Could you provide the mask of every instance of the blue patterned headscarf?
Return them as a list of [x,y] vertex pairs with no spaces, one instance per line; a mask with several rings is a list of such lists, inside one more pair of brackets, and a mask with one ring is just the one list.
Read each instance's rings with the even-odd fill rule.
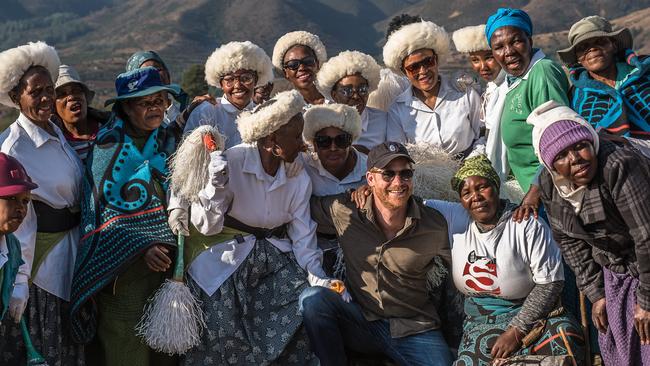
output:
[[532,22],[528,14],[524,11],[519,9],[505,8],[499,8],[494,14],[489,17],[486,24],[485,33],[489,45],[494,32],[498,29],[505,26],[513,26],[523,30],[528,36],[532,36],[533,29]]

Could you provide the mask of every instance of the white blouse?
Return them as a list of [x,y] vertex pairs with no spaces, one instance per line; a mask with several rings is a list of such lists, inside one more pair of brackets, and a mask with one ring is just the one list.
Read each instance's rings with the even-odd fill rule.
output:
[[[184,129],[184,134],[188,134],[196,128],[202,125],[209,125],[216,126],[221,134],[225,137],[226,149],[241,143],[241,137],[237,128],[236,119],[242,111],[229,102],[224,95],[219,100],[219,105],[214,105],[208,102],[204,102],[194,109],[190,115]],[[243,110],[251,110],[256,106],[252,100]]]
[[307,173],[311,180],[312,186],[312,194],[316,196],[324,196],[342,193],[349,189],[353,189],[358,187],[366,182],[365,174],[367,169],[367,156],[353,149],[351,153],[356,154],[357,159],[354,168],[347,176],[340,180],[327,171],[323,166],[315,153],[301,153],[298,159],[301,159]]
[[[1,151],[16,158],[25,168],[27,173],[39,187],[32,191],[32,199],[41,201],[56,209],[69,208],[73,211],[79,211],[79,200],[81,193],[81,180],[83,172],[83,166],[76,153],[68,144],[60,129],[54,123],[49,122],[56,136],[51,135],[30,121],[22,113],[16,121],[0,135]],[[66,233],[62,240],[56,244],[42,262],[32,282],[47,292],[65,300],[69,300],[71,283],[79,240],[79,229],[75,227]],[[30,279],[34,255],[37,226],[36,214],[30,202],[27,215],[19,228],[14,234],[21,243],[21,253],[25,263],[20,268],[15,283],[26,283]]]
[[364,146],[370,150],[374,147],[386,141],[386,134],[388,114],[381,110],[369,107],[366,107],[361,115],[362,131],[360,136],[354,143],[354,145],[360,145]]
[[[322,253],[316,246],[316,223],[311,219],[309,201],[312,191],[310,179],[304,169],[297,177],[287,178],[283,163],[273,177],[264,172],[257,147],[253,144],[240,144],[224,152],[228,163],[229,181],[224,189],[215,189],[209,182],[199,194],[199,203],[193,203],[191,210],[191,221],[198,231],[205,235],[216,235],[223,229],[225,213],[249,226],[271,229],[287,223],[288,239],[269,238],[270,242],[283,252],[293,251],[298,264],[308,272],[308,278],[326,278],[322,265]],[[230,275],[235,272],[248,255],[255,244],[255,236],[247,235],[244,243],[237,243],[232,240],[215,245],[200,254],[190,266],[188,272],[201,288],[209,295],[213,294]]]
[[441,84],[435,106],[433,110],[413,94],[413,86],[405,90],[389,108],[387,126],[387,140],[405,143],[420,143],[436,145],[442,148],[450,154],[458,154],[470,150],[480,153],[484,152],[484,139],[479,139],[481,125],[480,116],[481,100],[477,92],[472,87],[462,92],[450,84],[449,78],[440,75]]

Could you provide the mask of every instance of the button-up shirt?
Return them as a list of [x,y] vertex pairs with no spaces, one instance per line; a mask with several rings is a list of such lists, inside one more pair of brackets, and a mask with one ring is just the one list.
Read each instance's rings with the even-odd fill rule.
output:
[[350,153],[356,155],[356,162],[354,168],[347,176],[340,180],[334,176],[323,167],[320,161],[315,153],[301,153],[300,158],[302,161],[306,171],[310,178],[312,183],[312,194],[319,196],[333,195],[345,192],[349,189],[354,189],[366,183],[365,175],[367,168],[367,155],[358,152],[352,147]]
[[586,187],[580,211],[577,215],[572,205],[561,197],[554,185],[550,173],[545,169],[540,175],[541,197],[546,208],[555,239],[560,246],[564,257],[575,273],[578,286],[592,302],[605,297],[603,274],[601,266],[605,267],[616,273],[626,273],[639,278],[639,285],[637,289],[637,302],[645,310],[650,310],[650,205],[650,191],[647,186],[650,181],[650,163],[636,151],[630,148],[617,146],[609,142],[601,141],[598,154],[598,171],[591,183]]
[[312,218],[318,223],[320,232],[337,235],[345,258],[347,288],[355,301],[359,303],[367,320],[389,319],[391,335],[395,337],[407,336],[440,327],[440,319],[435,305],[428,295],[426,282],[427,274],[434,266],[435,256],[440,257],[447,266],[452,262],[446,222],[443,216],[435,209],[427,207],[418,199],[410,198],[404,226],[393,239],[387,239],[377,222],[373,208],[374,196],[369,196],[363,209],[357,209],[355,203],[350,200],[347,193],[335,196],[323,197],[312,197],[311,204]]
[[360,145],[370,149],[386,141],[387,120],[388,114],[381,110],[369,107],[366,107],[361,114],[362,130],[360,137],[354,142],[354,145]]
[[480,97],[474,89],[468,87],[466,91],[461,91],[451,86],[448,78],[441,76],[441,84],[434,109],[432,109],[414,95],[413,87],[406,89],[391,106],[388,112],[387,133],[387,140],[405,143],[420,143],[436,145],[442,148],[450,154],[459,154],[477,149],[484,151],[484,139],[479,139],[481,126],[480,115],[481,102]]
[[[242,142],[241,137],[237,128],[236,119],[242,111],[229,102],[227,98],[224,96],[219,99],[219,105],[214,105],[208,102],[201,103],[190,115],[184,130],[184,134],[188,134],[196,128],[202,125],[209,125],[216,126],[221,134],[225,136],[225,145],[227,149]],[[256,106],[252,100],[243,110],[251,110]]]
[[[48,122],[57,136],[51,135],[21,114],[16,121],[0,135],[1,151],[18,159],[24,167],[27,173],[39,187],[32,191],[32,199],[41,201],[56,209],[67,208],[78,211],[83,166],[77,155],[67,142],[61,130],[53,122]],[[65,300],[69,299],[70,288],[79,238],[78,226],[67,232],[60,242],[55,245],[42,262],[32,282],[52,294]],[[21,244],[21,253],[25,263],[20,268],[15,283],[26,283],[30,277],[34,255],[37,227],[37,217],[30,202],[27,215],[18,229],[14,234]]]

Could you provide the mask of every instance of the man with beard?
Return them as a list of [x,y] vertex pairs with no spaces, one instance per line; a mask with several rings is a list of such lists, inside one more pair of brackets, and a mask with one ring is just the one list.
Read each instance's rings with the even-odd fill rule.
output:
[[362,209],[358,209],[348,194],[311,198],[311,218],[319,224],[318,231],[337,236],[345,258],[346,286],[353,299],[349,302],[330,289],[315,287],[304,290],[300,297],[300,305],[312,349],[319,358],[322,365],[346,365],[346,349],[363,354],[384,354],[399,364],[450,365],[452,361],[449,349],[442,335],[437,307],[428,290],[442,282],[442,274],[450,262],[450,251],[445,220],[439,212],[422,204],[422,200],[413,197],[413,160],[404,146],[395,142],[385,142],[372,149],[368,156],[366,177],[371,193]]

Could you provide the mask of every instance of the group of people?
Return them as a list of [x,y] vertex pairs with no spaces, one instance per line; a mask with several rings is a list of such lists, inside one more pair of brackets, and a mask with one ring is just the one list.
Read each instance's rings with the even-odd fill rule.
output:
[[[154,51],[135,52],[115,81],[116,95],[105,103],[110,112],[89,107],[95,94],[71,66],[62,65],[55,49],[40,41],[0,52],[0,103],[20,110],[19,118],[0,136],[0,364],[23,365],[38,351],[49,365],[344,365],[352,363],[423,365],[587,364],[590,360],[587,320],[598,330],[599,351],[606,365],[650,365],[650,160],[650,59],[634,54],[630,30],[616,29],[602,16],[588,16],[570,27],[568,48],[557,52],[569,72],[532,45],[533,23],[521,9],[500,8],[482,25],[466,27],[450,34],[433,22],[406,14],[392,19],[383,51],[383,69],[373,57],[358,51],[345,51],[328,59],[326,48],[317,35],[304,31],[289,32],[277,40],[271,56],[250,41],[224,43],[206,59],[205,81],[223,92],[223,97],[199,96],[191,100],[173,80],[164,60]],[[179,239],[184,237],[185,282],[199,302],[205,322],[198,344],[180,356],[152,350],[135,331],[150,298],[172,273]],[[418,160],[409,150],[414,144],[441,151],[460,163],[450,183],[458,202],[413,196]],[[205,126],[219,130],[206,159],[179,158],[192,132]],[[453,42],[482,82],[465,73],[452,75],[440,72]],[[563,290],[577,287],[593,306],[590,320],[563,305]],[[525,195],[522,202],[509,202],[502,188],[513,176]],[[193,195],[177,189],[171,174],[192,177]],[[450,321],[454,295],[463,299],[462,322]],[[445,335],[448,328],[460,328],[460,340]],[[272,90],[280,84],[280,73],[289,90]]]

